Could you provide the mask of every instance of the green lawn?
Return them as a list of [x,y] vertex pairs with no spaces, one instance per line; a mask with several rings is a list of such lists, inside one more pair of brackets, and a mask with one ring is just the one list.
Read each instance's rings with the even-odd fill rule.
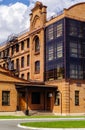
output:
[[21,125],[31,127],[35,127],[39,128],[37,127],[42,128],[85,128],[85,121],[55,121],[51,122],[33,122],[25,123],[21,123]]
[[19,119],[32,118],[85,118],[85,116],[54,116],[56,115],[52,116],[46,115],[42,115],[34,116],[36,115],[28,116],[13,116],[10,115],[6,116],[0,116],[0,119]]

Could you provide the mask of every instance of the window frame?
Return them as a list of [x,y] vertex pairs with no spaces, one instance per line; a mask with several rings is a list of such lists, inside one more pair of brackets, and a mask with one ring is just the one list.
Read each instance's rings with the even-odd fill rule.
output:
[[36,74],[40,73],[40,61],[36,61],[35,64],[35,72]]
[[13,55],[15,51],[15,46],[14,44],[11,48],[11,54]]
[[27,80],[30,80],[30,72],[28,72],[27,75]]
[[30,66],[30,55],[28,53],[27,58],[27,66]]
[[19,52],[19,43],[17,43],[16,46],[16,53]]
[[14,60],[12,60],[11,63],[11,69],[14,70]]
[[63,35],[63,23],[61,22],[57,24],[56,29],[56,36],[57,38]]
[[16,69],[18,72],[19,68],[19,58],[17,58],[16,61]]
[[79,91],[77,89],[75,92],[75,106],[79,106]]
[[10,106],[10,91],[2,91],[2,106]]
[[35,44],[34,47],[35,45],[35,54],[40,52],[40,40],[38,36],[35,36],[34,40]]
[[31,47],[30,46],[30,38],[28,38],[27,41],[27,48]]
[[53,39],[53,25],[51,25],[48,29],[48,39],[51,40]]
[[69,35],[72,36],[76,37],[78,34],[78,27],[75,25],[77,24],[76,21],[71,21],[73,20],[69,21]]
[[24,50],[24,41],[21,41],[21,50]]
[[75,63],[77,64],[72,64],[71,62],[70,67],[70,72],[69,70],[70,74],[70,78],[75,79],[83,79],[83,66],[80,64]]
[[21,75],[22,80],[23,78],[24,80],[24,76],[25,76],[23,72]]
[[62,58],[63,56],[63,44],[61,40],[58,44],[57,42],[57,52],[56,50],[57,54],[57,58]]
[[48,61],[50,61],[54,59],[54,50],[53,46],[49,46],[48,51]]
[[25,56],[21,57],[21,68],[24,68],[24,57]]

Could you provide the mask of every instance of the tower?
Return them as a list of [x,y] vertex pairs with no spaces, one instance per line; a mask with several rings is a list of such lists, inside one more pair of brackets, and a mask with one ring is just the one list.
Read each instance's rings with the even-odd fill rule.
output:
[[30,61],[31,59],[30,64],[31,62],[30,70],[31,74],[30,75],[32,80],[38,80],[43,81],[44,79],[44,38],[45,40],[44,35],[44,28],[46,21],[46,8],[48,7],[44,6],[41,2],[36,2],[35,7],[30,11],[32,11],[30,15],[30,49],[31,47],[30,54],[30,58],[31,56]]

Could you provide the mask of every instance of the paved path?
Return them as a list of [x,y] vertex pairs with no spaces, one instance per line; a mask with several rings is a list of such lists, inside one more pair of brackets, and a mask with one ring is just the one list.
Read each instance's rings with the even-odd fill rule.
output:
[[[11,120],[13,119],[9,120],[0,120],[0,130],[23,130],[28,129],[26,130],[31,130],[30,126],[29,128],[27,127],[18,127],[21,122],[33,122],[38,121],[36,122],[49,121],[55,121],[59,120],[57,121],[62,120],[85,120],[85,118],[49,118],[51,119],[47,118],[43,118],[45,119],[40,118],[34,119],[35,118],[31,119],[17,119]],[[52,128],[48,128],[50,129],[45,128],[47,129],[38,128],[34,128],[32,129],[39,130],[85,130],[85,128],[81,129],[80,128],[78,129],[79,128],[74,129],[70,129],[60,128],[61,129],[57,128],[59,129],[55,128],[54,129]]]
[[[26,130],[23,128],[18,127],[18,124],[22,122],[27,122],[23,120],[0,120],[0,130]],[[28,130],[30,130],[29,128]]]

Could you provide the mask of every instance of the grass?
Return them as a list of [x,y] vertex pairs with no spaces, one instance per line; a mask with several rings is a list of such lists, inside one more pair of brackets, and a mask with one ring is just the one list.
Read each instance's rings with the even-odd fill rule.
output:
[[0,116],[0,119],[22,119],[29,118],[27,119],[32,118],[85,118],[85,116],[57,116],[53,115],[53,116],[46,115],[42,115],[34,116],[36,115],[28,116],[10,116],[12,115],[5,116],[1,115],[3,116]]
[[85,128],[85,121],[83,120],[79,120],[81,121],[60,121],[46,122],[33,122],[25,123],[21,123],[21,125],[31,127],[44,128]]
[[[82,120],[78,121],[54,121],[50,122],[52,121],[48,122],[31,122],[27,123],[29,122],[25,123],[21,123],[21,125],[32,127],[37,127],[42,128],[40,127],[47,128],[85,128],[85,120]],[[85,116],[57,116],[53,115],[55,116],[44,115],[40,116],[42,115],[37,116],[31,115],[33,116],[12,116],[8,115],[10,116],[0,116],[0,119],[22,119],[29,118],[27,119],[34,118],[85,118]]]

